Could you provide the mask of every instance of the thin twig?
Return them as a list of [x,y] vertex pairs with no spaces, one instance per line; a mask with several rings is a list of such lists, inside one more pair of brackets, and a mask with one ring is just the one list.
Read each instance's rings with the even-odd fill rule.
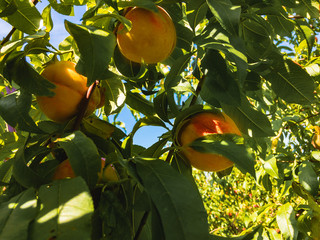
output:
[[145,212],[140,222],[140,224],[137,230],[135,235],[134,240],[138,240],[141,234],[143,228],[147,221],[150,211],[146,211],[148,212]]

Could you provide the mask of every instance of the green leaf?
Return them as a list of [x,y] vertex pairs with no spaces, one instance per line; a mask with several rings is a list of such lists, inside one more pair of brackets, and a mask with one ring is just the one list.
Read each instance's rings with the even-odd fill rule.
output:
[[311,154],[314,159],[318,161],[320,161],[320,151],[313,151]]
[[179,76],[184,70],[189,62],[191,57],[194,54],[192,53],[188,53],[186,54],[181,56],[175,61],[170,70],[170,71],[166,77],[165,80],[164,86],[166,90],[170,90],[173,87],[177,86],[180,80]]
[[[29,35],[23,38],[15,39],[13,39],[5,44],[0,50],[1,55],[2,54],[5,54],[11,52],[11,51],[20,47],[21,47],[27,43],[29,43],[39,38],[43,38],[47,36],[45,31],[38,31],[38,32],[32,35]],[[19,56],[16,57],[20,57],[24,54],[22,52],[18,53]],[[16,56],[15,54],[14,56]]]
[[66,4],[71,5],[75,5],[79,6],[84,5],[89,1],[87,0],[64,0],[63,3]]
[[201,97],[206,101],[210,99],[212,96],[220,102],[231,105],[238,106],[241,104],[240,91],[238,85],[228,70],[224,58],[220,55],[218,51],[214,50],[208,50],[205,56],[202,61],[202,66],[205,70],[203,72],[207,71],[204,83],[202,87],[202,91],[200,93]]
[[208,49],[213,49],[218,50],[225,54],[227,60],[231,62],[236,64],[237,68],[237,77],[238,75],[240,81],[242,81],[245,79],[247,72],[248,65],[247,61],[247,57],[240,51],[235,48],[231,44],[220,42],[210,42],[201,46],[204,47]]
[[236,123],[242,133],[244,133],[250,136],[257,137],[273,136],[274,134],[269,120],[266,115],[254,109],[247,99],[242,95],[241,102],[241,106],[238,107],[222,104],[223,111]]
[[207,0],[207,3],[211,11],[216,18],[225,30],[227,30],[230,34],[234,35],[238,35],[241,10],[241,6],[234,6],[230,0]]
[[245,43],[246,49],[247,51],[247,55],[253,59],[258,60],[262,59],[269,55],[273,47],[273,43],[272,40],[274,35],[272,27],[265,19],[257,15],[251,14],[243,21],[241,21],[241,36]]
[[194,33],[188,28],[181,24],[175,24],[176,33],[177,37],[176,47],[181,48],[187,51],[191,51],[192,47],[192,42],[194,35]]
[[17,195],[12,198],[7,202],[5,202],[0,205],[0,239],[14,239],[25,240],[29,239],[28,237],[29,225],[36,216],[38,212],[37,200],[36,193],[35,189],[30,188]]
[[295,26],[295,22],[292,20],[291,20],[286,16],[287,14],[283,8],[278,8],[276,14],[272,15],[267,15],[268,22],[272,25],[275,30],[276,33],[283,37],[289,37],[291,36],[291,32],[293,31]]
[[127,7],[136,7],[134,6],[145,8],[150,10],[155,11],[157,12],[158,10],[155,4],[152,0],[133,0],[131,1],[122,0],[118,1],[118,7],[126,8]]
[[12,57],[12,59],[8,60],[6,68],[9,79],[17,83],[22,89],[27,91],[30,93],[41,96],[54,96],[54,93],[50,89],[55,88],[55,85],[47,80],[43,77],[27,62],[25,57],[23,57],[23,52],[17,52]]
[[[14,1],[16,5],[17,10],[11,14],[1,18],[6,21],[13,26],[19,30],[28,34],[35,34],[38,29],[40,25],[41,16],[40,14],[31,1]],[[0,10],[2,11],[8,7],[11,3],[10,2],[9,4],[7,0],[3,1],[4,0],[0,1]]]
[[31,166],[30,161],[35,157],[42,154],[46,155],[50,152],[49,151],[47,147],[40,146],[40,143],[36,144],[32,144],[29,148],[25,147],[28,145],[27,139],[23,146],[21,146],[15,155],[13,165],[13,176],[16,181],[22,186],[26,188],[31,187],[39,188],[38,187],[44,182],[44,178],[37,173]]
[[105,89],[105,98],[104,111],[106,115],[108,115],[113,114],[117,112],[124,106],[126,97],[126,91],[124,83],[123,83],[119,77],[113,77],[104,80],[99,83],[101,83],[101,87]]
[[221,155],[227,158],[236,164],[239,169],[244,173],[249,172],[255,179],[255,171],[254,167],[255,163],[253,157],[251,156],[243,142],[243,138],[233,134],[213,134],[203,137],[199,138],[192,142],[189,146],[197,151],[205,153],[216,154]]
[[161,139],[156,142],[151,146],[145,150],[140,154],[142,157],[155,158],[160,157],[160,154],[163,147],[167,144],[168,140],[169,139],[163,138],[165,139]]
[[91,190],[96,184],[98,179],[98,174],[101,169],[101,161],[98,150],[93,141],[81,132],[77,131],[63,138],[58,138],[57,141],[61,147],[65,150],[73,170],[77,176],[83,177],[87,183]]
[[20,130],[35,133],[43,133],[43,131],[38,127],[30,116],[29,111],[31,107],[32,95],[23,91],[19,92],[15,92],[4,97],[0,98],[0,116],[11,126]]
[[279,207],[279,208],[277,212],[276,219],[278,225],[280,229],[285,240],[292,240],[297,239],[298,234],[297,223],[296,219],[295,218],[295,213],[293,208],[289,202]]
[[187,5],[186,3],[187,11],[187,18],[192,29],[195,31],[196,26],[204,19],[208,9],[208,6],[205,0],[199,0],[197,1],[189,1]]
[[[0,164],[0,181],[8,183],[10,181],[12,173],[13,159],[14,158],[11,158],[5,161],[1,161]],[[7,155],[5,158],[3,158],[1,159],[6,159]],[[2,157],[1,155],[0,153],[0,157]],[[4,149],[0,150],[3,151],[3,150]]]
[[104,233],[108,239],[131,239],[132,229],[131,222],[129,217],[121,203],[121,202],[113,192],[107,190],[102,193],[98,208],[99,212],[101,218],[104,223],[103,228]]
[[107,122],[96,117],[90,117],[83,119],[81,125],[81,130],[86,133],[93,134],[106,140],[110,138],[115,129],[113,125]]
[[167,94],[166,92],[162,92],[155,97],[153,101],[154,103],[154,109],[157,115],[164,121],[169,122],[168,109],[168,103]]
[[66,4],[62,3],[59,4],[57,0],[49,0],[50,5],[53,9],[59,13],[64,15],[68,15],[72,16],[73,14],[73,5]]
[[186,177],[190,182],[196,186],[196,183],[194,178],[192,174],[192,167],[189,162],[187,162],[184,158],[179,155],[181,154],[174,154],[170,164],[175,169],[182,175]]
[[124,57],[120,51],[118,45],[115,48],[113,57],[115,65],[118,70],[122,75],[127,77],[131,79],[137,79],[141,77],[145,72],[146,70],[141,64],[133,62]]
[[317,195],[319,188],[319,182],[318,177],[313,167],[312,163],[308,161],[304,161],[299,167],[299,170],[298,175],[300,184],[311,194],[315,196],[316,195]]
[[260,231],[262,228],[262,226],[257,226],[246,230],[245,233],[241,233],[241,236],[235,237],[225,237],[214,235],[210,235],[210,240],[248,240],[255,239],[254,237],[256,233]]
[[85,75],[88,79],[88,86],[92,84],[96,80],[101,79],[101,75],[106,69],[110,61],[113,54],[116,43],[115,35],[94,27],[80,25],[74,24],[68,21],[65,21],[65,26],[67,30],[76,42],[80,52],[80,59],[76,67],[76,69],[80,74]]
[[266,74],[261,75],[272,84],[272,88],[277,95],[289,103],[308,104],[314,101],[314,93],[313,95],[314,87],[314,82],[308,73],[299,66],[289,59],[283,60],[274,58],[274,64],[270,67],[270,71]]
[[160,160],[156,160],[148,161],[140,159],[135,159],[137,172],[147,193],[149,194],[161,218],[166,240],[178,240],[176,239],[192,240],[196,239],[201,240],[207,240],[209,235],[208,230],[208,226],[206,212],[203,205],[202,200],[197,190],[186,178],[181,175],[165,162]]
[[31,239],[37,240],[44,239],[91,239],[91,220],[94,210],[93,201],[89,190],[82,178],[76,177],[78,178],[58,180],[46,185],[41,186],[39,190],[39,202],[41,205],[41,210],[30,228],[31,230]]
[[313,210],[316,215],[320,216],[320,207],[314,197],[307,191],[302,187],[302,185],[296,182],[293,182],[292,185],[292,187],[295,193],[297,193],[299,196],[308,201],[308,204],[312,210]]
[[264,162],[263,166],[265,170],[268,174],[274,178],[279,179],[279,171],[277,165],[277,161],[276,157],[272,157],[272,158]]
[[[308,58],[310,58],[315,41],[315,32],[308,26],[302,24],[306,24],[303,22],[300,24],[297,22],[298,27],[300,31],[301,36],[302,34],[302,39],[306,39],[305,40],[307,44],[308,52]],[[301,42],[303,41],[301,40],[300,40]]]
[[297,2],[297,6],[294,7],[293,10],[296,14],[310,18],[319,18],[319,2],[313,0],[309,0],[307,1],[301,1]]
[[51,15],[51,6],[49,5],[43,9],[42,15],[44,26],[46,26],[46,31],[49,32],[52,30],[53,26],[53,21]]
[[0,17],[2,18],[3,17],[9,16],[15,13],[18,9],[18,7],[16,3],[15,4],[15,0],[11,0],[7,5],[5,8],[4,7],[0,13]]
[[127,104],[132,108],[147,116],[152,116],[155,114],[154,109],[153,103],[149,101],[140,95],[139,93],[127,91],[126,100],[126,104]]

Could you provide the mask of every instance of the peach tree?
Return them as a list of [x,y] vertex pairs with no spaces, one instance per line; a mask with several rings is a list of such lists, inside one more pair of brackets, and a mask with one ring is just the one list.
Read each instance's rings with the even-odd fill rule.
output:
[[[278,239],[320,239],[320,130],[320,103],[320,53],[318,49],[319,19],[319,2],[315,0],[123,0],[68,0],[54,1],[0,0],[0,18],[12,26],[12,30],[2,37],[0,47],[0,239],[98,239],[127,240]],[[229,116],[235,123],[242,134],[212,132],[204,134],[187,145],[202,156],[209,154],[220,155],[233,163],[233,167],[217,172],[205,172],[193,168],[176,140],[182,124],[195,114],[208,111]],[[53,98],[58,85],[41,74],[45,68],[57,61],[75,62],[75,71],[86,79],[88,88],[77,105],[76,113],[68,121],[60,122],[51,121],[39,108],[37,96]],[[65,20],[64,25],[68,35],[60,44],[53,44],[55,23],[52,18],[52,12],[63,17],[72,16],[75,6],[86,6],[81,22]],[[142,147],[135,142],[135,135],[145,126],[163,127],[163,132],[155,142]],[[138,56],[139,61],[128,60],[125,56],[131,50],[135,53],[160,54],[166,51],[166,58],[154,63]],[[96,111],[89,116],[85,114],[92,95],[98,87],[102,101]],[[117,117],[128,108],[136,121],[132,129],[127,130]],[[118,35],[140,40],[125,50],[119,47]],[[137,26],[135,14],[125,15],[138,8],[141,19]],[[159,23],[170,16],[172,22]],[[67,93],[64,100],[73,100]]]

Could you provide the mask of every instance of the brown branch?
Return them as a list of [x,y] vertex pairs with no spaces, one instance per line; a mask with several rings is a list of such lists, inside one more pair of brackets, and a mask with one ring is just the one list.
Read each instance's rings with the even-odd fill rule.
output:
[[80,128],[81,122],[85,115],[90,101],[90,99],[95,89],[99,83],[99,82],[97,79],[88,89],[86,94],[82,99],[79,105],[79,111],[75,120],[74,126],[73,127],[74,131],[79,130]]
[[[3,40],[1,41],[0,46],[0,47],[2,46],[9,41],[12,36],[17,29],[16,29],[14,26],[11,30]],[[39,0],[34,0],[32,1],[35,6],[37,4]]]

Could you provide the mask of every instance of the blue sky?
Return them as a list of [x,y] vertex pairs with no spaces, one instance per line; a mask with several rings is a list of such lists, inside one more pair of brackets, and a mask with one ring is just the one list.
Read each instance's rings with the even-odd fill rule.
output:
[[[52,10],[52,17],[54,25],[52,30],[50,34],[51,39],[50,40],[51,44],[58,48],[59,43],[61,42],[69,35],[65,29],[64,24],[65,19],[77,24],[81,24],[81,18],[83,14],[86,10],[86,6],[75,6],[74,11],[74,16],[68,16],[62,15]],[[160,127],[155,127],[151,126],[149,127],[143,127],[135,134],[134,139],[134,143],[142,146],[146,147],[150,146],[157,141],[158,137],[162,135],[165,131],[165,129]],[[125,107],[122,111],[120,115],[118,116],[117,121],[121,121],[125,123],[127,133],[130,133],[135,123],[135,121],[128,108]],[[4,38],[12,28],[11,25],[0,19],[0,40]],[[40,13],[48,4],[48,0],[44,0],[40,2],[36,6]]]

